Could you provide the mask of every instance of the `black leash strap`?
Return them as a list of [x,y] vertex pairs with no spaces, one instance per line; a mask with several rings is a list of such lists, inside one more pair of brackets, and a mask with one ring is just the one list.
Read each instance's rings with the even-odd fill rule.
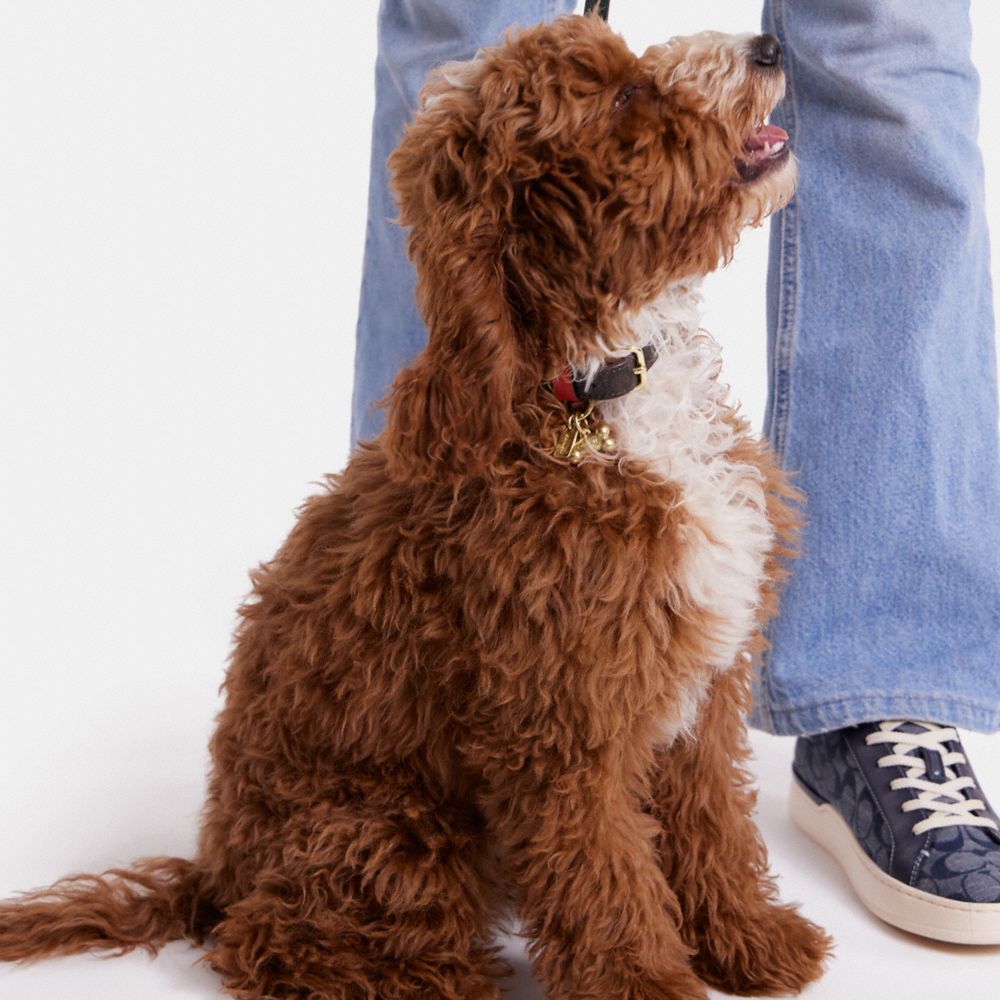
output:
[[610,0],[585,0],[584,9],[584,14],[588,15],[596,8],[599,16],[607,22],[609,15]]

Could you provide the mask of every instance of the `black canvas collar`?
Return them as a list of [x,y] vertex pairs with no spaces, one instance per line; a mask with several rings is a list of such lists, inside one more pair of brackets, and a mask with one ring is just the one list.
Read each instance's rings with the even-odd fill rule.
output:
[[654,344],[647,344],[641,348],[633,347],[629,356],[606,363],[596,373],[588,385],[585,378],[573,379],[571,369],[567,367],[559,376],[548,384],[557,397],[566,404],[596,402],[622,397],[645,384],[646,372],[655,362],[658,355]]

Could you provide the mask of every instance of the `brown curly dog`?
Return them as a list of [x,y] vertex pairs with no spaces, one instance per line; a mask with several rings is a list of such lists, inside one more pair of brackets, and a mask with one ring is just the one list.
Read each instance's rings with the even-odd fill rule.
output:
[[[516,34],[469,62],[442,67],[424,89],[419,112],[390,160],[430,338],[425,351],[393,381],[386,429],[308,502],[276,557],[253,573],[225,684],[226,700],[211,745],[213,766],[196,859],[153,858],[98,876],[79,876],[0,905],[0,960],[18,961],[97,948],[156,948],[180,936],[208,945],[208,959],[235,997],[313,1000],[494,1000],[502,967],[491,929],[514,900],[538,975],[553,1000],[696,1000],[712,986],[739,993],[795,993],[819,974],[830,943],[820,930],[777,901],[764,846],[752,822],[744,721],[752,665],[795,532],[797,498],[718,382],[718,347],[697,325],[697,280],[729,257],[743,225],[756,223],[791,196],[795,167],[780,129],[763,122],[785,88],[776,39],[708,33],[650,48],[640,59],[598,18],[569,17]],[[591,400],[606,428],[574,401]]]

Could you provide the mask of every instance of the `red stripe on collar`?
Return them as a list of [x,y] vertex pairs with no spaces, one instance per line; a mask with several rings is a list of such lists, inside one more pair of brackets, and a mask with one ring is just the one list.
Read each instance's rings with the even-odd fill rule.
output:
[[550,383],[552,389],[559,400],[565,403],[575,403],[580,402],[575,392],[571,375],[571,369],[567,366],[559,376]]

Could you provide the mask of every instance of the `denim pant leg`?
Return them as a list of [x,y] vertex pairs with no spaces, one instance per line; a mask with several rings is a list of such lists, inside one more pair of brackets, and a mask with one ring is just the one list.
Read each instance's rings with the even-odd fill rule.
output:
[[372,404],[386,393],[395,373],[423,348],[427,334],[414,302],[415,275],[406,255],[403,232],[394,221],[397,211],[388,187],[386,161],[417,105],[418,94],[429,70],[442,62],[471,58],[480,47],[501,42],[506,29],[513,24],[530,25],[573,10],[573,0],[501,0],[477,3],[466,0],[381,0],[378,24],[378,50],[375,75],[376,99],[373,130],[367,228],[356,349],[352,405],[351,446],[376,435],[384,424],[384,414]]
[[1000,728],[1000,484],[998,480],[996,365],[982,164],[977,144],[978,77],[971,63],[968,3],[927,0],[768,0],[763,22],[784,44],[790,92],[775,118],[788,129],[801,164],[801,180],[795,200],[772,224],[769,293],[769,395],[766,432],[807,497],[803,550],[770,633],[773,646],[758,686],[754,724],[777,733],[811,733],[865,720],[905,717],[934,719],[986,732]]

